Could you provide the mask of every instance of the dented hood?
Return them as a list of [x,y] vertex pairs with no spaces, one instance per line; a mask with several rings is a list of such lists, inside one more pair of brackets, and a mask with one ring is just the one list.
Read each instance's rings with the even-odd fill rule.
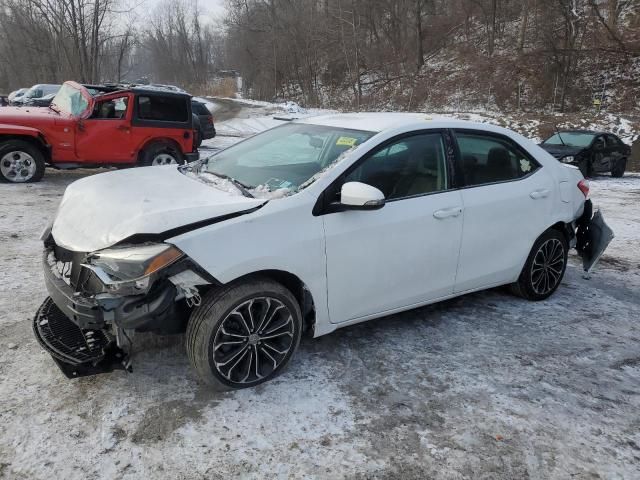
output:
[[265,199],[256,199],[221,190],[184,175],[174,166],[129,169],[95,175],[74,182],[67,188],[60,205],[52,227],[52,235],[59,246],[73,251],[90,252],[111,246],[135,234],[158,234],[183,226],[249,210],[265,203]]

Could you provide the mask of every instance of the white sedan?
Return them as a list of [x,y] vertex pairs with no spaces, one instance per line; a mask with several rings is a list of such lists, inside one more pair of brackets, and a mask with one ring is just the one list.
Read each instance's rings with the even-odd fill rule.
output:
[[69,185],[52,226],[43,232],[45,281],[49,295],[35,316],[34,333],[69,378],[130,367],[131,331],[186,332],[186,352],[203,380],[222,390],[254,386],[276,376],[291,358],[304,331],[318,337],[345,326],[500,285],[511,285],[513,292],[528,300],[544,300],[558,288],[565,272],[568,249],[577,242],[587,270],[596,262],[612,235],[600,217],[591,213],[588,186],[577,168],[563,165],[535,144],[510,130],[483,124],[432,118],[419,114],[340,114],[293,121],[245,140],[208,159],[188,165],[132,169],[91,176]]

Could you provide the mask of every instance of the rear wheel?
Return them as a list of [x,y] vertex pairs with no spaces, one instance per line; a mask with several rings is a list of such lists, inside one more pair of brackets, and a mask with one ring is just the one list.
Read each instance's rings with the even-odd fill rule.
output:
[[4,182],[17,183],[30,183],[40,181],[44,174],[45,168],[45,161],[44,156],[38,148],[30,143],[20,140],[10,140],[0,144],[0,180]]
[[513,293],[528,300],[537,301],[548,298],[559,286],[564,275],[566,267],[568,252],[568,244],[564,234],[551,228],[537,239],[529,255],[517,282],[510,286]]
[[269,279],[256,278],[211,292],[192,313],[186,332],[186,350],[192,365],[203,380],[217,390],[238,389],[255,386],[273,378],[285,367],[299,344],[302,328],[302,317],[299,305],[292,293],[282,285]]
[[167,142],[154,142],[146,147],[141,154],[139,165],[144,166],[157,166],[175,164],[184,164],[185,162],[183,155],[175,146]]
[[626,168],[627,158],[623,158],[618,160],[612,168],[611,171],[611,176],[617,178],[619,178],[623,176],[625,172]]

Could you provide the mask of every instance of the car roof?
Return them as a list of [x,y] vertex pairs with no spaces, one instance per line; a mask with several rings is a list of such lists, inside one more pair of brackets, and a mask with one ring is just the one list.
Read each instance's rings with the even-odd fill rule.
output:
[[83,84],[82,86],[89,90],[93,90],[98,92],[95,96],[103,95],[118,92],[146,93],[146,94],[153,93],[163,95],[185,97],[191,97],[191,95],[185,92],[172,90],[156,86],[148,85],[124,84],[115,84],[108,83],[101,85]]
[[614,135],[612,134],[607,132],[599,131],[584,129],[567,129],[565,130],[560,130],[560,133],[574,133],[595,134],[607,134]]
[[375,132],[381,132],[402,127],[413,127],[417,124],[424,123],[426,128],[443,128],[476,129],[499,133],[512,132],[503,128],[490,124],[434,116],[424,113],[378,112],[360,112],[356,113],[333,114],[296,119],[295,122],[357,130]]

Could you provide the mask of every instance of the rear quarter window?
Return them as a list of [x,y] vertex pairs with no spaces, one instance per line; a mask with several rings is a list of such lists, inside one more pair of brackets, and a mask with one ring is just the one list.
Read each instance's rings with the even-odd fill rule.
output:
[[205,105],[200,103],[192,103],[192,111],[198,115],[210,115],[209,111]]
[[189,117],[187,101],[180,97],[166,96],[140,95],[137,100],[138,106],[138,118],[145,120],[175,122],[185,122],[189,121]]

